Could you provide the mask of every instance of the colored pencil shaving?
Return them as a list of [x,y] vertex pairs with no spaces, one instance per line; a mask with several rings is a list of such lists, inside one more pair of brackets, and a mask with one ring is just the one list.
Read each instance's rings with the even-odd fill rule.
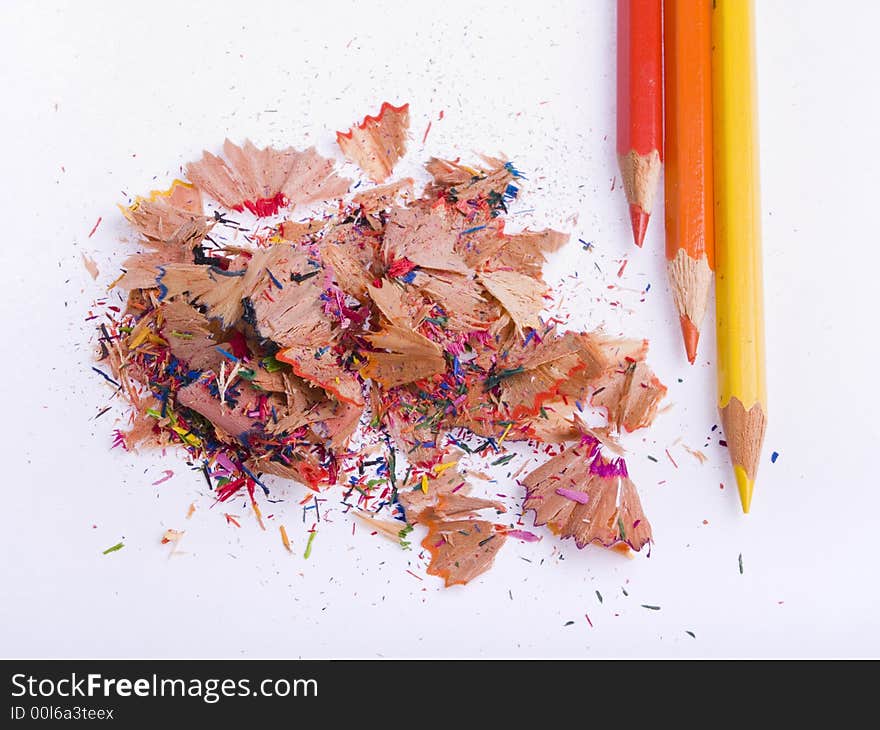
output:
[[[218,502],[244,494],[256,508],[257,487],[268,494],[265,474],[298,481],[314,492],[316,516],[321,492],[336,487],[365,525],[404,545],[414,524],[428,529],[421,544],[432,556],[428,571],[449,585],[467,582],[487,570],[509,534],[519,539],[532,533],[496,524],[484,515],[505,512],[501,503],[472,494],[466,461],[485,459],[500,467],[516,455],[508,445],[527,441],[558,454],[527,477],[525,510],[577,545],[627,546],[637,551],[651,541],[651,530],[617,444],[619,434],[649,425],[666,390],[646,364],[647,342],[611,338],[599,332],[565,331],[542,315],[551,294],[541,275],[546,255],[563,247],[569,236],[554,230],[506,232],[505,216],[524,178],[510,160],[485,156],[476,166],[431,157],[426,166],[431,179],[419,198],[410,179],[351,193],[332,162],[313,151],[262,149],[225,142],[222,157],[208,153],[186,168],[189,179],[134,203],[125,213],[140,238],[143,251],[127,258],[118,285],[129,291],[126,310],[100,327],[99,359],[133,409],[130,428],[116,437],[122,447],[178,445],[201,468]],[[338,138],[343,150],[373,179],[386,180],[404,148],[408,107],[383,106],[382,113]],[[268,221],[298,204],[325,201],[324,214],[305,221]],[[590,405],[609,419],[607,428],[589,430],[577,413]],[[223,236],[249,230],[234,218],[236,210],[256,215],[255,231],[228,242]],[[376,479],[364,478],[367,464],[376,467]]]

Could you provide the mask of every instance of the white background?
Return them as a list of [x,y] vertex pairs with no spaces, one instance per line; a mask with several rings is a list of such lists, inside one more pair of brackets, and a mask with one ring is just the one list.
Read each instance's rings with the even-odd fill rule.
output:
[[[715,432],[714,338],[710,320],[696,366],[686,364],[665,278],[661,215],[652,220],[644,250],[634,248],[614,156],[614,1],[477,3],[467,2],[261,3],[3,3],[0,12],[0,126],[5,144],[2,182],[2,450],[0,656],[450,657],[455,656],[878,656],[880,606],[875,544],[878,519],[878,275],[876,138],[880,117],[873,73],[880,11],[863,2],[829,14],[827,3],[759,0],[758,25],[770,422],[751,516],[742,516],[724,449]],[[566,291],[564,306],[578,321],[652,339],[652,363],[669,388],[669,408],[651,430],[628,437],[629,465],[655,529],[654,554],[634,560],[545,538],[535,546],[509,540],[491,572],[463,589],[443,590],[418,557],[358,528],[329,500],[308,562],[298,486],[280,487],[264,534],[240,502],[224,508],[240,516],[241,530],[227,524],[196,474],[176,455],[135,455],[109,450],[117,409],[94,421],[111,391],[91,370],[87,311],[130,248],[116,204],[168,182],[205,147],[217,151],[225,136],[265,144],[307,146],[335,156],[334,133],[388,101],[412,104],[411,152],[400,170],[411,173],[430,154],[508,153],[530,178],[510,226],[551,224],[572,231],[572,243],[552,261],[549,276]],[[158,543],[167,527],[187,530],[179,556]],[[83,270],[81,252],[94,256],[102,270],[97,284]],[[504,475],[487,493],[522,494]],[[296,554],[284,552],[277,524],[286,523]],[[175,472],[171,481],[152,487],[165,467]],[[706,452],[703,466],[681,444]],[[125,548],[104,557],[101,550],[123,540]]]

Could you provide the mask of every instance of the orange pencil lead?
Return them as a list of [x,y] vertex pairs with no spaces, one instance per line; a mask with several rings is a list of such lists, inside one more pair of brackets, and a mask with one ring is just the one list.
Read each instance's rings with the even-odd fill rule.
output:
[[643,245],[650,216],[649,212],[645,212],[642,208],[635,204],[630,204],[630,213],[634,240],[637,246],[642,247]]
[[681,315],[680,320],[681,326],[687,357],[690,364],[694,364],[700,335],[699,330],[687,315]]

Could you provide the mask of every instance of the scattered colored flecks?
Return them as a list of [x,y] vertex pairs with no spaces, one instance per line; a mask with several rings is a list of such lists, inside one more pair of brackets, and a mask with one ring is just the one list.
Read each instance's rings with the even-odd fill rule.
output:
[[312,531],[309,535],[304,553],[304,559],[309,559],[311,554],[312,548],[313,543],[316,535],[316,531]]
[[170,528],[165,531],[161,540],[161,544],[176,543],[183,537],[184,531],[180,531],[175,529],[170,529]]
[[[303,520],[322,521],[320,493],[337,486],[345,513],[361,514],[407,550],[413,523],[427,526],[428,573],[462,584],[487,570],[507,536],[536,543],[541,536],[477,518],[481,510],[503,513],[506,505],[470,493],[474,461],[503,468],[517,456],[512,444],[526,444],[550,459],[523,478],[537,527],[546,523],[582,547],[595,543],[629,554],[651,542],[651,529],[615,442],[623,434],[650,425],[666,390],[646,364],[647,342],[565,329],[566,318],[546,313],[554,294],[541,277],[545,256],[567,243],[568,235],[555,230],[508,232],[504,225],[527,177],[509,160],[485,156],[474,166],[432,157],[426,166],[432,182],[415,198],[409,178],[372,188],[339,177],[333,162],[314,151],[262,149],[226,141],[222,157],[209,153],[185,167],[188,178],[137,200],[123,211],[138,235],[138,252],[122,262],[124,273],[110,286],[129,292],[122,308],[111,304],[98,329],[98,374],[133,407],[129,430],[114,433],[114,445],[129,450],[142,443],[183,449],[218,503],[245,500],[263,530],[266,524],[258,502],[271,494],[265,474],[297,481],[312,492],[302,502]],[[384,104],[381,113],[337,136],[341,149],[375,181],[387,179],[405,149],[409,107]],[[278,220],[298,205],[325,203],[324,214],[309,220]],[[578,415],[593,406],[608,423],[594,432]],[[566,498],[556,514],[545,514],[545,500]],[[223,512],[226,523],[240,528],[239,515]],[[316,532],[313,525],[303,556],[309,558]],[[291,550],[284,525],[281,542]],[[171,479],[170,468],[154,485]]]
[[93,259],[83,252],[82,251],[81,256],[82,260],[85,267],[88,272],[93,280],[97,278],[99,274],[99,270],[96,263]]
[[240,528],[241,526],[236,516],[224,512],[224,516],[226,520],[227,524],[231,524],[237,528]]
[[531,532],[522,530],[508,530],[506,534],[510,537],[521,540],[525,542],[537,542],[541,540],[541,537]]
[[398,533],[399,543],[404,550],[411,550],[411,543],[406,539],[411,532],[413,531],[413,527],[410,525],[405,525]]

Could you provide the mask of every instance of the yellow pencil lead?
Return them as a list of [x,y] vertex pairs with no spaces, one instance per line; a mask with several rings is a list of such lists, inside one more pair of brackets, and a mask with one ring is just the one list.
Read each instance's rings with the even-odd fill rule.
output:
[[744,468],[739,465],[734,465],[734,470],[743,511],[745,514],[749,514],[754,487],[754,480],[749,478]]

